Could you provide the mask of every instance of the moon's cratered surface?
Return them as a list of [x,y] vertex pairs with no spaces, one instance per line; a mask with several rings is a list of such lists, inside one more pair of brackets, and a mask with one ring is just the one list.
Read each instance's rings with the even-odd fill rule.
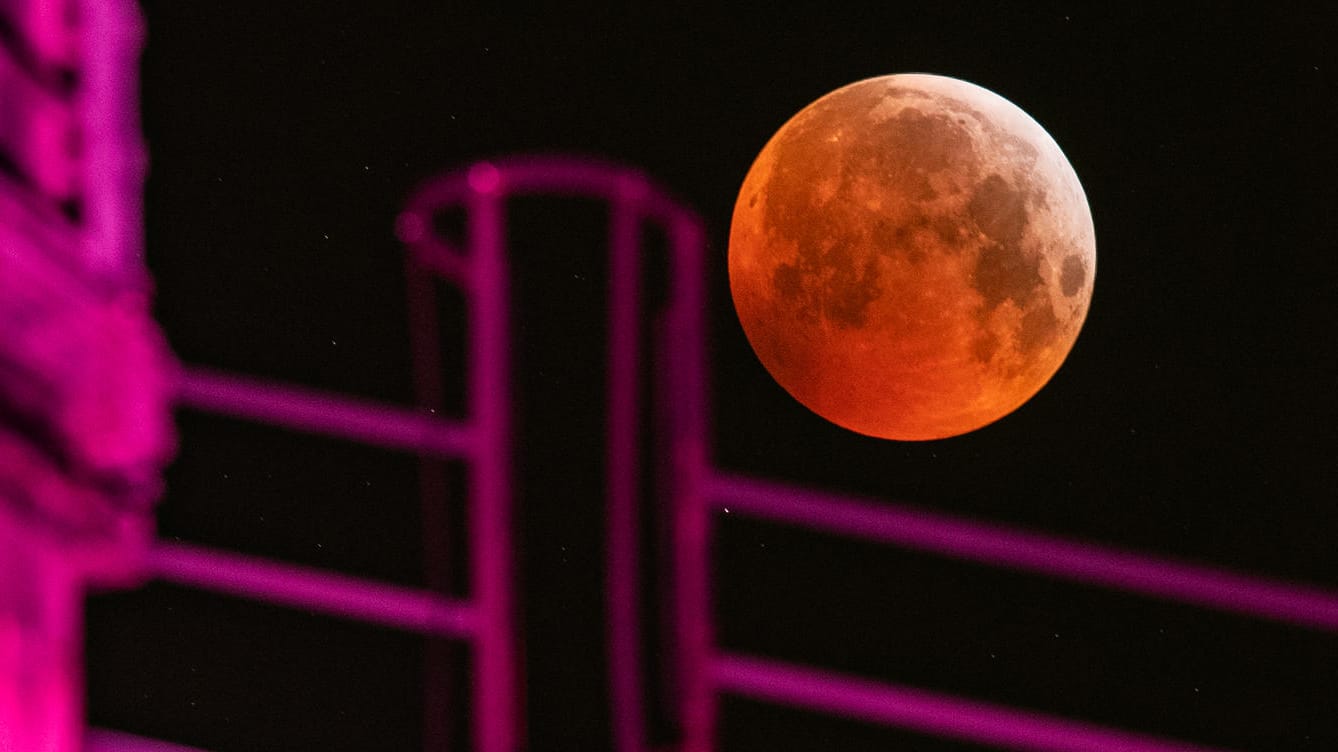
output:
[[824,96],[792,117],[764,147],[746,176],[733,213],[728,260],[731,291],[744,331],[763,365],[792,396],[820,416],[858,433],[898,440],[935,440],[972,431],[1011,413],[1043,387],[1061,365],[1077,337],[1091,300],[1096,262],[1093,225],[1085,194],[1068,160],[1045,130],[1018,107],[988,90],[954,78],[903,73],[856,82]]

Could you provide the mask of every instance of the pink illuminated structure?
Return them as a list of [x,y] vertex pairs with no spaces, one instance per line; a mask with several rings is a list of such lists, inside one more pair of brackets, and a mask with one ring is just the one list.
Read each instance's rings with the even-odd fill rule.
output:
[[[411,409],[365,403],[337,395],[201,370],[186,370],[179,394],[183,406],[412,453],[463,462],[468,471],[470,598],[462,601],[431,593],[281,563],[183,545],[159,545],[149,564],[156,576],[175,583],[469,643],[474,655],[471,700],[476,751],[507,752],[521,748],[518,702],[511,509],[509,364],[507,282],[503,243],[502,201],[493,167],[484,164],[463,176],[424,186],[400,219],[400,231],[410,246],[409,276],[436,274],[434,263],[450,261],[453,281],[466,295],[470,328],[467,416],[459,421],[437,417],[427,408]],[[429,215],[441,200],[464,200],[470,212],[467,248],[444,250],[411,232],[415,218]],[[447,259],[432,256],[436,252],[451,253]]]
[[82,746],[82,598],[87,586],[125,586],[143,580],[152,534],[151,509],[159,493],[161,469],[174,448],[170,409],[175,380],[174,364],[148,312],[148,278],[143,265],[141,196],[146,161],[138,124],[136,63],[143,30],[132,0],[5,0],[0,11],[7,33],[0,42],[0,341],[0,749],[21,752],[73,752]]
[[[608,519],[607,576],[608,637],[615,740],[626,749],[645,737],[640,645],[638,557],[635,542],[639,533],[639,444],[649,427],[641,424],[645,406],[639,400],[642,367],[647,360],[663,364],[652,410],[663,419],[663,446],[681,499],[700,492],[706,457],[705,434],[703,230],[699,219],[636,171],[592,161],[552,156],[477,164],[465,172],[428,183],[413,199],[397,226],[418,266],[456,280],[471,280],[465,256],[431,231],[434,214],[459,205],[470,209],[468,226],[488,239],[503,236],[502,213],[475,214],[481,196],[559,195],[601,199],[609,206],[608,250],[609,262],[606,433],[607,462],[606,505]],[[669,246],[669,297],[662,311],[643,311],[641,235],[648,222],[664,230]],[[653,314],[656,327],[649,354],[640,338],[640,321]],[[705,595],[695,590],[699,578],[680,578],[687,599],[698,600]],[[686,559],[680,564],[685,572],[705,563]],[[676,535],[692,535],[688,527],[679,527]]]
[[[572,159],[541,157],[482,164],[427,184],[399,220],[399,234],[411,247],[411,270],[435,272],[457,281],[472,280],[468,259],[480,248],[463,253],[431,231],[434,212],[464,206],[472,235],[487,239],[486,250],[504,234],[504,216],[497,206],[479,198],[539,194],[597,197],[609,203],[609,321],[606,465],[608,643],[614,743],[618,752],[648,752],[653,749],[705,752],[715,749],[718,697],[725,694],[889,725],[931,735],[1003,748],[1062,752],[1187,752],[1209,748],[1041,714],[722,651],[714,644],[710,601],[712,518],[720,510],[967,561],[1338,633],[1338,594],[1144,554],[946,516],[883,501],[853,498],[720,471],[709,463],[703,238],[701,221],[637,173],[619,167]],[[675,658],[670,693],[682,737],[672,745],[652,744],[647,735],[640,604],[641,573],[638,444],[646,439],[645,414],[657,416],[658,444],[670,468],[660,488],[672,529],[667,610],[674,625],[670,645],[661,646]],[[662,310],[645,311],[640,235],[643,223],[659,224],[669,238],[669,297]],[[639,404],[638,379],[650,363],[658,365],[651,405]],[[640,342],[637,323],[649,316],[656,324],[651,342]]]
[[[397,233],[407,246],[417,383],[423,403],[417,410],[368,403],[337,395],[197,369],[186,369],[179,394],[183,406],[432,457],[463,461],[470,472],[469,551],[471,594],[467,601],[286,564],[177,544],[159,544],[149,563],[156,576],[175,583],[467,642],[475,655],[471,703],[476,751],[509,752],[522,748],[514,616],[516,606],[511,535],[509,351],[504,201],[508,196],[542,194],[601,197],[611,204],[610,249],[611,280],[608,444],[613,462],[607,488],[613,533],[609,553],[610,644],[616,664],[618,734],[629,741],[641,735],[639,627],[632,541],[636,530],[638,404],[639,238],[643,222],[660,222],[671,240],[674,294],[663,317],[656,349],[683,355],[703,346],[700,221],[634,171],[582,160],[541,158],[487,163],[429,181],[412,196],[397,221]],[[435,416],[436,379],[431,294],[434,277],[459,286],[465,294],[470,325],[468,363],[468,415],[460,421]],[[665,376],[664,413],[670,417],[669,449],[676,466],[689,473],[705,465],[703,386],[700,350],[670,366]],[[468,217],[464,247],[455,247],[431,231],[433,216],[454,207],[464,207]]]
[[[154,577],[177,584],[461,642],[473,652],[469,709],[477,752],[516,752],[527,745],[519,708],[525,687],[518,660],[516,564],[513,540],[512,389],[506,201],[519,195],[598,198],[610,207],[606,427],[607,627],[614,748],[619,752],[710,752],[717,748],[718,700],[726,694],[995,747],[1053,752],[1188,752],[1206,747],[725,650],[715,643],[711,598],[713,522],[719,510],[965,561],[1338,633],[1338,594],[1194,564],[729,473],[710,463],[704,235],[701,219],[636,170],[591,160],[549,156],[483,162],[427,181],[412,194],[395,227],[405,247],[417,405],[397,406],[174,364],[148,314],[140,197],[145,163],[135,116],[134,63],[142,28],[131,0],[0,0],[0,13],[18,41],[0,43],[0,363],[0,750],[20,752],[188,752],[185,747],[82,727],[80,646],[81,598],[88,585],[127,586]],[[168,406],[179,406],[418,455],[426,463],[452,460],[468,470],[468,595],[460,598],[328,572],[180,543],[151,543],[151,510],[173,442]],[[661,652],[672,657],[666,693],[680,737],[667,743],[649,739],[642,536],[642,446],[650,437],[664,464],[655,492],[669,532],[664,609],[672,629]],[[433,286],[440,280],[462,290],[468,323],[467,406],[461,417],[438,416],[442,392]],[[668,296],[651,311],[643,229],[661,229],[668,242]],[[467,218],[461,241],[441,237],[434,219],[457,209]],[[424,472],[424,518],[430,528],[440,482]],[[654,322],[650,339],[641,338],[643,320]]]

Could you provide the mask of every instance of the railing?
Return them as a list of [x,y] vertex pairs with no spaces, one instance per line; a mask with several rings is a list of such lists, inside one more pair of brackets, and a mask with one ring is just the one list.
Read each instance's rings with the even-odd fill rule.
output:
[[[149,559],[152,575],[177,584],[467,642],[475,648],[473,680],[474,747],[481,752],[512,752],[523,745],[519,714],[511,556],[508,284],[504,254],[504,201],[510,195],[547,194],[600,198],[610,203],[610,311],[607,504],[613,534],[608,553],[609,633],[617,738],[628,740],[644,736],[637,599],[639,584],[631,540],[636,534],[639,473],[635,443],[642,426],[639,381],[644,355],[639,338],[641,303],[640,233],[643,222],[659,222],[669,238],[673,284],[655,347],[688,357],[670,361],[664,382],[670,428],[669,450],[681,467],[697,467],[704,456],[701,362],[702,298],[700,222],[635,171],[587,160],[536,158],[478,165],[425,183],[411,198],[395,229],[409,250],[408,267],[416,387],[419,410],[379,404],[326,392],[196,368],[187,369],[179,390],[183,407],[435,458],[464,461],[471,469],[471,598],[466,600],[253,557],[179,544],[161,543]],[[435,311],[430,298],[432,277],[457,284],[469,303],[469,416],[463,420],[442,419],[425,411],[440,400]],[[458,249],[432,231],[433,215],[458,205],[467,210],[467,247]],[[99,749],[142,749],[132,737],[100,731]]]
[[[510,382],[506,264],[502,250],[501,193],[476,170],[460,181],[455,199],[467,204],[471,217],[466,248],[451,253],[457,274],[449,279],[465,292],[470,322],[467,417],[450,421],[422,411],[364,401],[324,392],[199,369],[186,369],[179,395],[184,407],[441,459],[463,461],[470,474],[469,492],[471,593],[467,600],[253,557],[177,544],[160,544],[149,559],[152,575],[178,584],[430,635],[466,641],[475,655],[472,695],[474,748],[480,752],[513,752],[520,747],[517,709],[519,670],[517,665],[512,560],[510,453]],[[399,224],[401,228],[420,212],[435,211],[433,190],[441,183],[431,183],[413,197]],[[434,273],[420,262],[431,251],[428,237],[420,245],[410,238],[410,273]]]
[[[400,237],[410,243],[422,266],[451,278],[464,279],[470,274],[455,249],[432,232],[432,214],[457,204],[471,191],[488,190],[499,196],[545,195],[597,198],[609,206],[608,245],[609,258],[605,501],[608,525],[606,604],[613,728],[612,733],[619,749],[629,749],[646,736],[639,603],[641,584],[637,545],[640,472],[638,444],[646,432],[640,400],[640,382],[646,362],[663,363],[655,407],[663,420],[664,443],[681,494],[700,486],[706,453],[704,334],[703,230],[699,219],[636,171],[595,161],[565,157],[536,157],[477,164],[467,171],[428,184],[398,223]],[[657,315],[658,326],[651,348],[658,357],[650,359],[638,333],[645,315],[641,231],[648,222],[658,225],[669,239],[668,298]],[[424,346],[419,362],[432,362],[432,353]],[[430,383],[420,394],[440,391]],[[477,219],[468,205],[470,227]],[[435,329],[435,321],[426,321],[427,329]],[[431,376],[419,374],[420,385]],[[421,317],[428,307],[417,305]]]
[[[508,285],[504,252],[505,198],[536,193],[600,198],[610,205],[606,455],[608,645],[614,745],[618,752],[646,752],[654,746],[648,735],[641,617],[640,456],[636,446],[649,432],[640,389],[647,363],[659,364],[654,414],[668,461],[665,488],[671,536],[666,594],[674,661],[669,698],[679,729],[678,752],[709,752],[715,748],[719,699],[724,693],[986,745],[1052,752],[1205,752],[1208,748],[1069,719],[722,650],[715,642],[710,588],[714,516],[719,510],[966,561],[1325,631],[1338,631],[1338,594],[1196,564],[944,515],[885,501],[844,496],[716,470],[709,462],[703,238],[701,222],[638,173],[614,166],[562,157],[488,162],[429,182],[417,191],[397,223],[398,236],[408,244],[418,411],[197,369],[187,371],[180,395],[188,407],[438,458],[464,461],[471,469],[471,597],[466,600],[286,564],[188,546],[161,544],[150,560],[155,575],[176,583],[468,642],[476,652],[473,692],[475,748],[484,752],[511,752],[522,747],[514,641],[509,465]],[[430,277],[442,277],[464,289],[469,305],[469,417],[445,420],[420,409],[440,401],[435,309],[425,297]],[[649,346],[639,338],[645,311],[640,231],[645,222],[658,223],[669,237],[669,293]],[[433,217],[450,207],[464,207],[468,232],[464,250],[434,232]]]
[[[939,514],[886,501],[856,498],[728,473],[711,472],[705,486],[705,499],[679,500],[698,514],[691,524],[708,530],[714,513],[720,511],[891,545],[895,547],[1318,630],[1338,633],[1338,593],[1110,547]],[[905,729],[929,735],[1000,747],[1045,752],[1206,752],[1209,748],[903,686],[875,682],[709,647],[687,668],[696,676],[685,684],[695,689],[697,715],[684,715],[682,752],[704,752],[714,748],[716,702],[722,693]],[[694,551],[677,553],[680,558],[697,557],[678,571],[678,578],[699,577],[698,596],[706,592],[710,535],[680,540]],[[684,632],[710,636],[710,604],[706,598],[687,605]],[[645,744],[619,750],[644,752]]]
[[102,729],[91,729],[86,732],[84,748],[85,752],[204,752],[199,749],[141,737],[120,732]]

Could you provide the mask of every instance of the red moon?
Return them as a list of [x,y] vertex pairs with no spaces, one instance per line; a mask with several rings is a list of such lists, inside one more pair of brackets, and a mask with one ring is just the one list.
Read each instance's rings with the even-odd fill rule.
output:
[[760,361],[783,388],[813,412],[845,428],[874,437],[907,441],[939,439],[974,431],[1012,412],[1038,392],[1061,366],[1079,333],[1091,300],[1096,264],[1094,229],[1085,194],[1067,158],[1045,130],[1012,102],[974,84],[936,75],[904,74],[861,80],[821,97],[790,119],[767,143],[747,174],[733,212],[728,258],[731,293],[743,328]]

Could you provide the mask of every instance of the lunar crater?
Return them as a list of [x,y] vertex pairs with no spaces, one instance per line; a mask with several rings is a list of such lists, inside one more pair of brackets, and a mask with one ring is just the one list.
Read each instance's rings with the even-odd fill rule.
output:
[[772,285],[778,295],[792,304],[794,313],[802,322],[815,323],[824,319],[841,328],[857,328],[866,325],[869,306],[883,294],[879,284],[878,258],[873,254],[864,254],[860,260],[851,244],[839,242],[824,252],[800,254],[796,262],[777,264],[772,279]]
[[982,249],[978,258],[971,278],[973,286],[981,295],[986,306],[991,308],[1009,299],[1020,305],[1025,303],[1038,291],[1043,292],[1044,280],[1039,272],[1039,259],[1024,252],[1015,243],[992,243]]
[[969,210],[977,226],[988,236],[1001,243],[1016,243],[1023,237],[1029,218],[1025,193],[1014,189],[1001,175],[996,173],[988,176],[977,188],[969,203]]
[[1086,277],[1086,267],[1081,256],[1077,254],[1071,254],[1065,258],[1060,277],[1061,291],[1065,297],[1072,297],[1082,290]]

